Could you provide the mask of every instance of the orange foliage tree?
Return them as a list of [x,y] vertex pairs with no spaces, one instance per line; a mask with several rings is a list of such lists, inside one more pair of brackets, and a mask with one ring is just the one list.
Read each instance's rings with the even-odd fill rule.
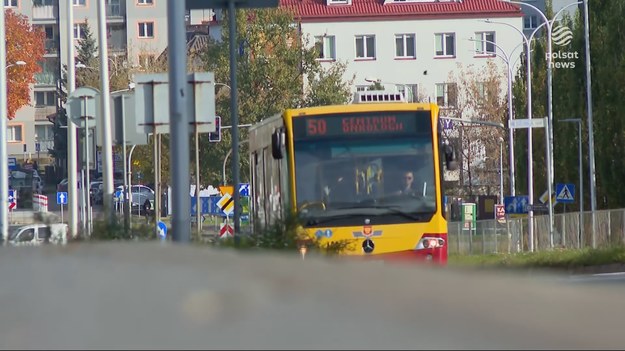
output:
[[[31,85],[35,83],[35,73],[42,71],[38,63],[42,60],[45,52],[45,36],[43,31],[32,27],[29,23],[27,17],[7,9],[5,13],[6,39],[6,60],[7,66],[13,65],[7,68],[7,97],[8,101],[7,106],[8,118],[13,119],[18,109],[30,103],[31,91],[30,93]],[[17,61],[24,61],[25,65],[15,65]]]

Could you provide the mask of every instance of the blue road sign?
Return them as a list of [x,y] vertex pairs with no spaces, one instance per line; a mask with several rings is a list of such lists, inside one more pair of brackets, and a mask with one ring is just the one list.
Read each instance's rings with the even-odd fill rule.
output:
[[40,143],[36,142],[38,143],[35,143],[35,150],[36,152],[40,152]]
[[556,183],[556,203],[575,203],[575,185],[570,183]]
[[14,157],[9,157],[8,160],[8,166],[9,170],[17,170],[17,159]]
[[8,202],[11,203],[15,202],[15,191],[13,190],[9,190],[8,195]]
[[453,128],[453,120],[448,119],[444,118],[440,118],[441,124],[444,130],[452,130]]
[[528,196],[508,196],[504,198],[504,202],[505,210],[507,214],[526,214],[528,211],[529,200]]
[[161,240],[165,240],[166,239],[167,231],[167,227],[164,222],[160,221],[157,223],[158,229],[158,236]]
[[56,195],[57,203],[58,204],[63,205],[67,204],[68,198],[68,193],[66,192],[57,192],[57,197]]
[[239,184],[239,192],[240,196],[249,196],[249,190],[250,184],[248,183],[243,183]]
[[118,201],[122,201],[123,199],[123,194],[122,190],[116,190],[114,194],[114,198]]

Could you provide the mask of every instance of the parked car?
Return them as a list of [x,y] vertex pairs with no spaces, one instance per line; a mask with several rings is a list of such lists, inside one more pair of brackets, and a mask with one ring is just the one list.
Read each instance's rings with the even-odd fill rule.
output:
[[[130,198],[132,213],[135,214],[139,214],[143,212],[142,207],[146,200],[154,201],[155,196],[155,192],[150,188],[144,185],[132,185],[131,190],[131,198]],[[118,186],[115,191],[123,191],[123,186]]]
[[50,224],[36,223],[38,224],[33,224],[15,227],[10,228],[8,243],[13,246],[37,246],[50,243],[51,244],[63,245],[67,243],[68,225],[63,223]]
[[[94,191],[92,188],[93,194],[93,200],[92,200],[94,204],[102,204],[103,202],[104,185],[102,181],[97,181],[99,182],[97,187]],[[123,186],[123,180],[115,179],[114,182],[115,191],[116,191],[118,187]]]

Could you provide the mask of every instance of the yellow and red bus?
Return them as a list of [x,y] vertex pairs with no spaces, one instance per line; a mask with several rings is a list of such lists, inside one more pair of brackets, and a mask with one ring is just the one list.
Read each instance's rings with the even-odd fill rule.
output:
[[358,92],[353,104],[291,109],[253,125],[249,131],[250,167],[252,190],[254,225],[264,226],[279,218],[285,209],[298,214],[307,234],[321,243],[350,242],[342,252],[347,255],[370,257],[381,260],[400,259],[428,260],[445,263],[447,259],[447,222],[444,213],[442,183],[443,166],[453,170],[455,163],[454,149],[441,141],[438,119],[439,108],[436,104],[404,102],[402,94],[379,91]]

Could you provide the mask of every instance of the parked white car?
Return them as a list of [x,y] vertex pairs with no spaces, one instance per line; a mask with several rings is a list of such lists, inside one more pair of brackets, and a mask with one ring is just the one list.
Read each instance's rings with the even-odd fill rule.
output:
[[11,228],[9,235],[8,243],[13,246],[37,246],[49,243],[59,245],[64,245],[67,243],[68,225],[63,223],[49,224],[38,223]]

